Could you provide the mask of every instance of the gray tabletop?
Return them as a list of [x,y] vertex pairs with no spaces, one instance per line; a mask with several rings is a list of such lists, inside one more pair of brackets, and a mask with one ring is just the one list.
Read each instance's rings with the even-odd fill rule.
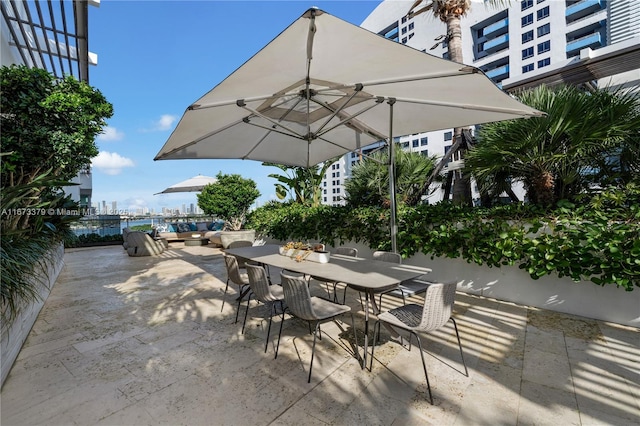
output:
[[357,290],[374,293],[394,288],[402,281],[409,280],[430,272],[429,268],[408,265],[396,264],[369,259],[331,254],[329,263],[319,263],[308,260],[299,262],[287,256],[280,255],[278,251],[279,245],[265,245],[230,249],[226,249],[226,253],[253,261],[292,271],[306,274],[332,281],[342,282]]

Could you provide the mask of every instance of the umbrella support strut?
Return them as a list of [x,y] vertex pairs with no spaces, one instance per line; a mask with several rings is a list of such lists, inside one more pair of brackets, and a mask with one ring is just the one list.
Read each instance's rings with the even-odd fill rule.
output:
[[395,145],[393,141],[393,106],[395,103],[395,98],[389,98],[388,102],[389,106],[389,118],[390,122],[389,127],[389,137],[388,141],[389,147],[389,180],[390,202],[390,217],[391,239],[392,252],[397,253],[397,224],[396,220],[397,212],[396,199],[395,154]]

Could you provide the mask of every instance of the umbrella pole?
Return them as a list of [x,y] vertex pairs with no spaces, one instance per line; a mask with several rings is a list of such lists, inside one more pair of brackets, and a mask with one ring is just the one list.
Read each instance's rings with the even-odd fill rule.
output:
[[396,187],[395,164],[395,145],[393,139],[393,106],[395,103],[395,98],[389,98],[388,103],[390,107],[389,112],[390,119],[389,130],[389,180],[390,202],[390,217],[391,239],[391,244],[392,252],[397,253],[397,223],[396,218],[397,214],[396,197]]

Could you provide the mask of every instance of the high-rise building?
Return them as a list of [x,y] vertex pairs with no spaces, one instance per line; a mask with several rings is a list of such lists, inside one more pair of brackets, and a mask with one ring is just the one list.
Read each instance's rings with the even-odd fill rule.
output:
[[[511,2],[508,7],[495,8],[473,1],[471,11],[461,21],[464,62],[479,68],[500,87],[508,92],[541,84],[577,84],[630,87],[637,90],[640,85],[640,10],[636,0],[524,0]],[[408,19],[407,14],[414,1],[385,0],[361,23],[362,27],[392,40],[439,57],[448,58],[446,39],[446,24],[434,17],[431,10]],[[350,176],[352,167],[359,159],[359,153],[349,153],[329,168],[322,183],[323,203],[333,205],[344,204],[344,180]],[[449,130],[402,136],[396,139],[404,149],[430,156],[442,156],[451,147],[453,132]],[[442,200],[442,192],[435,187],[434,193],[427,199],[432,203]]]

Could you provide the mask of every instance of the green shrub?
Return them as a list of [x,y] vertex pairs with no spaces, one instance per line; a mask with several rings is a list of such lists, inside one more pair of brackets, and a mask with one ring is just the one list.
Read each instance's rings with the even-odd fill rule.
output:
[[[599,285],[613,284],[628,291],[640,285],[640,189],[631,184],[622,189],[610,189],[585,199],[582,205],[560,203],[558,208],[547,211],[535,206],[516,204],[495,207],[491,209],[456,206],[446,203],[413,207],[400,207],[398,211],[398,249],[405,259],[417,253],[440,257],[461,258],[471,262],[492,267],[515,265],[524,270],[534,279],[552,273],[562,277],[567,276],[576,281],[590,281]],[[256,210],[250,215],[247,226],[277,240],[315,240],[334,246],[349,241],[361,242],[376,250],[389,250],[389,210],[381,208],[359,208],[322,206],[311,208],[296,204],[270,203]]]

